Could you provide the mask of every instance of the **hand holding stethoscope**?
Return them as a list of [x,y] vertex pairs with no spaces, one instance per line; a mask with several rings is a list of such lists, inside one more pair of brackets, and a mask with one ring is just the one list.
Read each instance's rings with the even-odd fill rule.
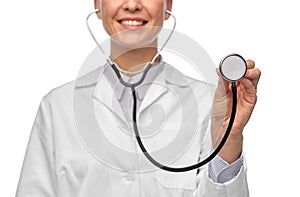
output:
[[[236,81],[237,91],[237,109],[236,114],[232,128],[229,136],[226,143],[222,149],[219,154],[223,159],[229,163],[231,163],[238,159],[242,151],[242,147],[243,139],[242,132],[252,113],[257,100],[256,92],[261,73],[259,69],[255,68],[255,62],[251,60],[246,60],[247,69],[244,78],[237,82]],[[222,132],[223,134],[229,122],[231,114],[232,97],[231,84],[229,81],[225,80],[221,73],[218,67],[217,71],[219,78],[218,86],[216,90],[211,118],[212,122],[212,132],[219,135],[212,135],[214,144],[219,144],[220,138],[219,140],[216,136],[220,137],[224,136],[216,129],[224,128]],[[224,117],[224,110],[226,111],[225,120]]]

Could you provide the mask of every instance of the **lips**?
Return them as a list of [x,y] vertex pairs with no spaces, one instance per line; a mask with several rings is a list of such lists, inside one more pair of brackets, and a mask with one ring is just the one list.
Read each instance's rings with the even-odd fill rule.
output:
[[134,28],[143,26],[147,24],[148,22],[147,20],[140,18],[136,17],[132,18],[133,17],[126,17],[128,18],[124,18],[117,20],[119,24],[120,23],[124,28]]

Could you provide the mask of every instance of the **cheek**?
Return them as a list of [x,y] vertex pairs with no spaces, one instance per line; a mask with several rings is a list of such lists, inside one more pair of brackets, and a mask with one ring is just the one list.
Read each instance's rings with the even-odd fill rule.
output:
[[105,30],[108,31],[110,22],[109,22],[107,14],[105,10],[102,10],[101,17],[102,15],[102,23]]
[[117,30],[114,26],[110,20],[102,20],[103,27],[106,32],[109,36],[112,36],[117,33]]
[[102,0],[102,9],[101,13],[103,26],[107,33],[110,35],[112,34],[114,30],[113,25],[114,20],[117,8],[118,7],[114,4],[112,3],[115,1],[110,2],[110,3],[105,1],[107,0]]
[[159,10],[156,12],[155,19],[157,24],[161,26],[161,24],[162,26],[165,18],[165,11],[163,10]]
[[116,15],[118,10],[121,5],[121,4],[114,0],[102,0],[102,3],[101,0],[100,0],[99,5],[100,5],[102,18],[103,19],[111,20]]
[[163,22],[165,18],[165,7],[163,2],[158,3],[149,5],[149,13],[155,21],[159,22],[160,24],[163,23]]
[[160,14],[163,14],[165,11],[167,7],[166,6],[166,2],[163,0],[159,1],[158,0],[156,4],[155,7]]

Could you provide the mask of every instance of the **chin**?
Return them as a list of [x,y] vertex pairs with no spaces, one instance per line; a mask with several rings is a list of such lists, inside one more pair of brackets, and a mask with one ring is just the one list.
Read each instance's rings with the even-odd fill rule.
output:
[[156,42],[158,35],[158,34],[161,29],[161,27],[155,27],[147,26],[145,27],[133,29],[126,29],[116,34],[111,36],[111,38],[114,43],[115,44],[127,49],[131,50],[145,47],[151,47],[156,46]]

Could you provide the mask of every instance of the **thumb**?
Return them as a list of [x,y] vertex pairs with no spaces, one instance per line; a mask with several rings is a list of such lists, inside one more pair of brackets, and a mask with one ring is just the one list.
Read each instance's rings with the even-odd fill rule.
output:
[[217,88],[215,92],[215,97],[218,98],[224,97],[228,92],[229,82],[223,79],[222,74],[221,76],[220,69],[218,68],[216,68],[217,75],[219,76]]

